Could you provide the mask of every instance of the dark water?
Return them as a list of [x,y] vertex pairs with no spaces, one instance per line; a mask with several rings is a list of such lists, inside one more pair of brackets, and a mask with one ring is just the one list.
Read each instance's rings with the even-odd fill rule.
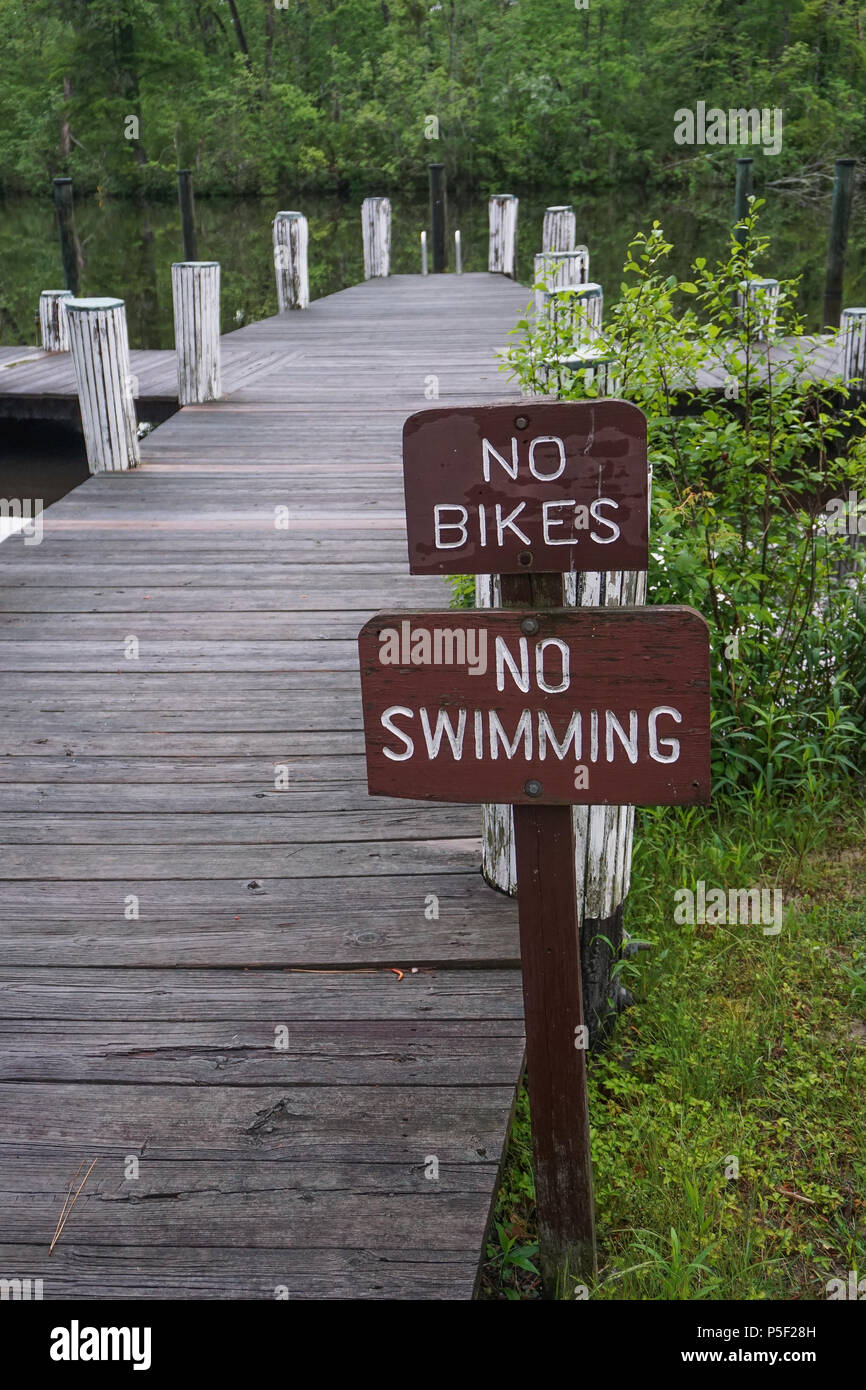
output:
[[[221,261],[223,331],[277,312],[271,248],[271,224],[276,208],[299,206],[310,219],[310,293],[316,298],[358,282],[363,276],[359,202],[290,197],[279,204],[271,200],[198,200],[199,256]],[[179,214],[173,202],[148,204],[83,197],[76,201],[76,221],[84,262],[82,293],[125,298],[132,347],[172,348],[170,263],[183,257]],[[578,218],[578,241],[589,245],[591,277],[603,284],[608,300],[617,294],[625,249],[631,236],[658,218],[675,248],[671,268],[683,277],[695,255],[713,259],[723,253],[731,217],[731,197],[680,203],[662,194],[632,190],[584,199],[571,197]],[[40,290],[63,285],[52,200],[48,197],[0,201],[0,343],[38,343],[36,316]],[[778,194],[769,193],[763,228],[775,239],[763,272],[781,278],[802,274],[801,302],[810,328],[819,328],[830,202],[806,208]],[[420,270],[419,235],[429,220],[426,199],[392,197],[392,269],[396,274]],[[461,229],[465,271],[485,270],[487,263],[487,211],[484,197],[449,202],[449,255],[453,255],[452,229]],[[533,253],[540,248],[543,208],[569,199],[555,188],[547,195],[521,196],[518,223],[519,279],[531,282]],[[846,304],[866,303],[866,232],[861,203],[853,215],[844,298]]]

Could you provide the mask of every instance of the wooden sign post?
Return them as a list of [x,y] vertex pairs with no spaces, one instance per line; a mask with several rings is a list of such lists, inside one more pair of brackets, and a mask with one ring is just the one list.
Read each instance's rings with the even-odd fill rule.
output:
[[510,803],[514,808],[519,920],[541,1271],[546,1296],[552,1296],[563,1273],[587,1279],[596,1267],[578,914],[572,805],[702,804],[710,800],[708,627],[701,615],[686,607],[564,608],[563,575],[569,570],[598,570],[600,546],[612,568],[647,568],[646,424],[640,412],[623,401],[597,401],[428,411],[409,418],[403,432],[410,567],[413,572],[501,572],[503,609],[379,614],[358,635],[368,782],[370,794],[445,801]]

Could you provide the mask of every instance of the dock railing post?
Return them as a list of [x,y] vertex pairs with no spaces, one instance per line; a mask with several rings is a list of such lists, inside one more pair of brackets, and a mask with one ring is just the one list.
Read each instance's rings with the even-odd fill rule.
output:
[[445,167],[444,163],[430,163],[429,169],[430,205],[432,250],[432,269],[434,274],[443,273],[446,268],[446,198]]
[[198,248],[195,216],[192,175],[191,170],[177,170],[179,208],[181,215],[184,261],[193,262],[198,261]]
[[303,310],[309,307],[308,246],[309,236],[307,219],[300,211],[278,211],[273,224],[273,250],[279,308],[280,312],[297,309]]
[[67,300],[72,298],[72,291],[66,289],[42,291],[40,295],[39,315],[42,349],[48,352],[69,352],[69,336],[65,305]]
[[64,177],[53,179],[54,199],[57,218],[63,271],[66,288],[75,296],[79,295],[80,286],[77,238],[75,231],[72,182],[71,178]]
[[516,253],[518,198],[512,194],[491,195],[488,206],[489,224],[489,245],[488,270],[492,273],[501,273],[515,279],[516,273]]
[[740,282],[738,294],[738,306],[741,323],[755,336],[758,341],[767,343],[774,337],[780,288],[778,280],[770,278],[756,278]]
[[91,473],[123,470],[137,466],[139,459],[136,417],[124,300],[111,298],[71,299],[65,300],[71,355],[77,385],[88,465]]
[[569,205],[547,207],[543,223],[542,252],[572,251],[575,247],[576,235],[576,218],[573,208]]
[[427,235],[426,230],[422,230],[420,234],[421,270],[421,276],[427,276],[428,271]]
[[853,392],[860,396],[866,395],[866,307],[851,307],[841,311],[841,325],[843,344],[843,376]]
[[589,252],[586,246],[578,246],[569,251],[552,252],[544,251],[535,255],[534,262],[534,275],[536,286],[541,282],[545,288],[535,290],[535,307],[537,315],[542,313],[544,306],[544,294],[553,290],[573,287],[588,283],[589,271]]
[[854,187],[855,160],[850,158],[835,160],[834,184],[832,199],[830,229],[823,309],[823,319],[826,326],[834,328],[839,326],[842,301],[845,257]]
[[171,266],[174,325],[178,380],[178,399],[181,406],[219,399],[221,392],[220,367],[220,265],[216,262],[181,262]]
[[391,206],[388,197],[369,197],[364,200],[361,211],[364,263],[364,279],[387,277],[390,272],[391,218]]
[[461,233],[459,229],[454,232],[455,252],[455,273],[459,275],[462,274],[462,256]]

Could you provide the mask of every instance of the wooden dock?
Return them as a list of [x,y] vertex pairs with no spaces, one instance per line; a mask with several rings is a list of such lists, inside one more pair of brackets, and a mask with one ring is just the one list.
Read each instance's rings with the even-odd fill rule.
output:
[[[524,1050],[515,904],[489,890],[479,875],[479,809],[369,800],[366,796],[355,635],[377,608],[446,606],[446,584],[407,576],[400,460],[401,424],[437,377],[440,405],[510,396],[493,358],[527,301],[524,287],[484,274],[377,279],[232,334],[225,353],[248,354],[224,401],[182,410],[145,440],[141,470],[95,476],[45,512],[42,544],[15,536],[0,545],[0,843],[0,1277],[43,1278],[45,1298],[471,1298]],[[97,1160],[50,1256],[68,1185]]]
[[[70,353],[47,353],[38,347],[0,347],[0,418],[51,420],[79,427],[80,422],[78,396]],[[175,352],[163,350],[131,350],[130,357],[139,422],[161,423],[176,411],[178,406],[177,366]],[[243,344],[240,331],[223,338],[221,344],[224,390],[228,394],[252,380],[261,380],[264,375],[285,365],[287,351],[259,351]]]
[[[46,353],[36,347],[0,347],[0,419],[50,420],[80,427],[79,405],[71,359],[69,353]],[[221,338],[223,393],[233,396],[251,391],[255,400],[271,400],[288,368],[294,346],[263,333],[260,322]],[[172,351],[132,350],[130,355],[139,420],[157,424],[165,421],[178,409],[176,354]],[[808,379],[832,379],[843,370],[844,352],[828,335],[813,335],[795,339],[779,339],[769,349],[769,359],[776,368],[792,367]],[[723,396],[728,374],[710,361],[697,374],[697,388]],[[508,301],[513,320],[502,327],[499,348],[505,348],[507,332],[527,308],[528,289],[512,284],[513,295]],[[685,394],[693,389],[693,383],[682,382],[675,389]],[[507,378],[501,375],[498,391],[507,393]],[[330,399],[323,385],[314,399]],[[474,398],[470,382],[467,395]],[[280,322],[280,316],[264,323]]]

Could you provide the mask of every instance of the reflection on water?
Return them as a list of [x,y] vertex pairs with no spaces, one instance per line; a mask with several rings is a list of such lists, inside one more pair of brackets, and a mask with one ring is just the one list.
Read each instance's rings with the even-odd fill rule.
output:
[[[114,295],[126,299],[131,346],[142,348],[172,348],[170,264],[183,256],[177,205],[83,198],[76,202],[76,221],[84,259],[83,295]],[[574,200],[579,239],[590,247],[592,278],[603,284],[608,299],[617,294],[625,248],[632,234],[658,218],[675,246],[672,269],[683,278],[694,256],[715,257],[723,252],[731,215],[730,198],[700,206],[674,202],[665,193],[629,190]],[[198,200],[199,256],[222,262],[222,331],[277,312],[271,252],[271,223],[278,205],[271,200]],[[40,290],[63,284],[51,196],[0,201],[0,344],[38,343],[37,309]],[[770,193],[763,226],[775,239],[764,273],[780,278],[802,274],[801,300],[810,328],[819,328],[830,204],[806,208]],[[310,288],[315,298],[359,282],[363,276],[359,204],[305,196],[283,202],[282,206],[300,206],[310,221]],[[393,196],[392,271],[412,274],[420,269],[419,237],[429,218],[426,200]],[[449,201],[449,252],[453,254],[453,228],[461,229],[465,271],[487,269],[487,213],[484,198]],[[533,253],[540,248],[543,208],[564,201],[562,189],[521,197],[518,224],[519,280],[530,283]],[[866,234],[854,209],[844,303],[866,302]]]
[[12,421],[4,419],[0,421],[0,542],[22,529],[29,538],[24,544],[37,544],[41,541],[42,509],[65,495],[89,476],[82,435],[65,425],[43,421]]

